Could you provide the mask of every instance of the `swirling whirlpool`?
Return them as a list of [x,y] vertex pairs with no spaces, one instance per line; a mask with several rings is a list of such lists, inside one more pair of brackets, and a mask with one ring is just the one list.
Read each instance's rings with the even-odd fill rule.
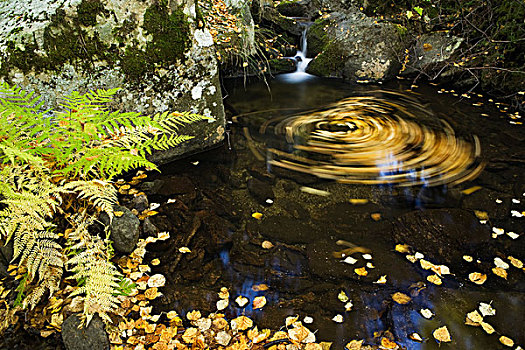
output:
[[268,142],[266,148],[269,165],[303,173],[311,174],[324,179],[331,179],[342,183],[379,185],[390,184],[401,186],[456,184],[475,178],[482,170],[484,165],[480,158],[481,153],[480,142],[474,134],[469,141],[456,135],[453,129],[447,122],[436,117],[416,100],[396,93],[381,91],[379,97],[373,95],[347,98],[324,109],[304,114],[269,119],[262,124],[259,130],[262,135],[271,130],[280,142]]

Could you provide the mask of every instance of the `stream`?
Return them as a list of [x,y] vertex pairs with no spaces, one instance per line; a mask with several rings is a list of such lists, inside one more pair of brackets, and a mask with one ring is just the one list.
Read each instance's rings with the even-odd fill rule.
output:
[[[265,81],[225,80],[226,100],[233,118],[224,147],[167,165],[160,176],[154,176],[142,185],[150,200],[161,202],[160,214],[150,219],[157,229],[178,233],[169,245],[158,244],[151,249],[151,258],[160,258],[159,272],[168,276],[168,286],[157,306],[165,310],[214,312],[220,287],[228,287],[231,303],[224,312],[230,317],[244,314],[253,318],[260,329],[282,327],[287,316],[312,317],[313,323],[305,325],[315,333],[318,341],[334,342],[334,349],[341,349],[352,339],[365,339],[365,344],[378,344],[381,337],[389,332],[405,349],[439,349],[440,345],[432,336],[433,330],[446,325],[452,337],[451,349],[493,349],[506,348],[497,340],[502,334],[513,339],[516,345],[525,345],[525,281],[523,269],[511,265],[508,257],[524,260],[525,158],[523,127],[518,117],[474,94],[470,99],[431,85],[412,88],[404,82],[393,82],[387,85],[349,85],[337,80],[309,76],[298,82],[294,73]],[[399,162],[392,171],[392,159],[397,154],[389,152],[388,172],[368,172],[368,165],[353,166],[336,164],[336,177],[323,178],[302,167],[300,171],[276,165],[276,151],[297,155],[301,160],[284,156],[284,164],[309,164],[313,167],[321,167],[334,160],[294,146],[303,145],[314,127],[308,122],[290,141],[280,128],[295,128],[293,121],[327,112],[343,99],[363,101],[362,97],[397,108],[390,118],[402,111],[429,133],[424,138],[436,141],[434,147],[444,152],[452,139],[463,145],[439,161],[445,163],[453,159],[455,164],[429,179],[423,176],[430,165],[415,165],[416,177]],[[466,314],[479,308],[480,303],[490,304],[497,312],[483,319],[496,330],[490,336],[480,327],[465,325]],[[239,294],[250,299],[264,295],[269,303],[261,309],[254,310],[251,305],[241,308],[233,301]],[[329,133],[356,133],[357,108],[347,122],[338,122]],[[416,258],[450,269],[441,273],[441,285],[432,284],[426,277],[435,274]],[[505,261],[506,278],[494,275],[495,258]],[[488,279],[481,286],[470,281],[469,275],[475,272],[486,274]],[[406,304],[396,303],[391,295],[399,291],[412,299]],[[177,267],[169,265],[181,254],[175,249],[186,244],[192,251],[177,260]],[[415,128],[396,128],[393,137],[412,135]],[[395,250],[396,244],[408,245],[404,253]],[[421,314],[425,308],[432,312],[430,320]],[[357,170],[369,175],[354,177],[351,172]],[[390,183],[391,177],[404,179],[395,185]],[[383,178],[376,184],[368,184],[372,178]],[[413,340],[415,332],[422,337],[422,342]],[[340,323],[333,320],[337,315],[343,316]],[[442,133],[446,142],[436,142]],[[416,153],[428,146],[416,146]],[[387,283],[377,283],[383,275]],[[450,177],[447,171],[461,173]],[[341,291],[350,299],[340,298]]]

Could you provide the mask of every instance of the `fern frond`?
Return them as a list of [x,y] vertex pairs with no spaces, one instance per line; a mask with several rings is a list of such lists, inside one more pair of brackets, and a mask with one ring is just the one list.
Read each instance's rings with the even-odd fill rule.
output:
[[193,113],[187,112],[179,113],[181,112],[174,112],[172,113],[165,112],[161,113],[158,113],[153,116],[152,120],[158,123],[163,132],[177,132],[180,127],[200,121],[207,120],[212,120],[212,118]]
[[78,225],[74,231],[70,234],[69,238],[74,243],[69,249],[76,253],[68,260],[66,264],[74,274],[71,278],[80,281],[84,281],[82,285],[73,292],[70,296],[84,295],[84,313],[89,321],[93,314],[97,313],[104,319],[111,322],[107,314],[113,312],[118,306],[119,302],[115,295],[119,288],[119,283],[121,275],[116,268],[109,260],[109,249],[108,244],[99,237],[91,235],[87,229],[94,218],[78,215],[76,219]]
[[116,188],[109,182],[98,180],[92,180],[90,181],[72,181],[63,186],[64,190],[69,191],[78,192],[78,199],[85,199],[91,202],[94,206],[107,213],[111,219],[113,216],[113,206],[118,203],[117,192]]
[[60,283],[62,279],[63,269],[52,266],[50,266],[46,271],[44,276],[41,280],[39,284],[32,290],[24,300],[22,305],[25,309],[28,306],[30,306],[32,310],[39,302],[42,298],[45,292],[49,290],[49,295],[51,296],[59,289]]
[[35,96],[34,92],[29,92],[15,86],[11,86],[6,83],[0,83],[0,114],[18,112],[28,113],[33,114],[38,113],[44,102],[37,96]]

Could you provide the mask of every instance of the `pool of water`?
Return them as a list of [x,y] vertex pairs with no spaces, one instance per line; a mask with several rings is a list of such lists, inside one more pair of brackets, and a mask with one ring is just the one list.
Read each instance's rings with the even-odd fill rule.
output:
[[[157,244],[148,257],[161,259],[162,263],[157,269],[168,277],[168,285],[156,307],[187,312],[194,309],[214,313],[218,290],[224,286],[229,289],[232,301],[225,311],[228,316],[244,314],[252,317],[260,328],[280,328],[287,316],[312,317],[314,322],[306,326],[315,331],[318,341],[332,342],[337,350],[353,339],[364,339],[367,344],[379,344],[381,337],[393,335],[396,342],[407,349],[439,349],[431,333],[438,327],[447,326],[452,338],[449,348],[458,349],[504,349],[497,339],[503,334],[521,346],[525,344],[525,271],[510,264],[509,256],[524,261],[525,197],[525,134],[517,116],[512,117],[503,108],[479,96],[463,97],[434,86],[411,87],[402,81],[386,85],[349,85],[337,80],[308,77],[298,82],[295,76],[283,75],[267,82],[225,81],[226,103],[233,120],[223,147],[165,166],[161,175],[152,176],[142,185],[151,201],[161,203],[160,214],[151,218],[151,223],[161,230],[170,230],[174,240],[167,245]],[[326,106],[357,95],[407,107],[411,122],[446,136],[446,140],[463,140],[468,150],[466,173],[474,175],[448,179],[446,170],[431,187],[426,181],[409,184],[410,175],[403,174],[403,187],[385,181],[372,185],[359,181],[343,183],[349,172],[366,168],[362,164],[340,167],[335,178],[319,177],[303,164],[318,167],[319,157],[294,147],[304,141],[299,133],[286,141],[286,122],[281,133],[277,125],[289,118],[327,110]],[[497,314],[483,318],[497,331],[489,336],[479,327],[465,325],[466,314],[478,308],[480,302],[491,303]],[[405,256],[417,254],[432,263],[449,267],[451,274],[442,274],[440,286],[426,280],[434,272],[423,269],[420,261],[412,262]],[[302,160],[302,172],[275,163],[276,154],[272,149],[312,159],[314,163]],[[251,298],[264,295],[269,303],[261,309],[238,307],[233,301],[239,295]],[[492,270],[497,257],[508,263],[506,279],[496,276]],[[489,277],[483,285],[471,283],[469,273],[482,272]],[[412,297],[408,304],[399,304],[391,297],[397,291]],[[342,121],[329,132],[348,132],[353,122]],[[338,296],[343,290],[353,304],[349,312]],[[397,135],[411,136],[413,127],[396,130]],[[395,251],[396,244],[408,244],[408,254]],[[188,246],[192,252],[179,258],[179,246]],[[449,153],[440,162],[459,159],[458,153]],[[422,316],[420,309],[430,309],[434,315],[429,319]],[[416,332],[424,339],[421,343],[410,338]],[[284,157],[284,164],[296,163],[295,159]],[[437,142],[437,148],[450,147],[447,143]],[[332,320],[337,315],[343,316],[341,324]],[[263,248],[263,241],[271,242],[271,249]],[[384,275],[387,283],[376,283]],[[463,256],[473,257],[468,263]],[[419,171],[430,166],[418,166]]]

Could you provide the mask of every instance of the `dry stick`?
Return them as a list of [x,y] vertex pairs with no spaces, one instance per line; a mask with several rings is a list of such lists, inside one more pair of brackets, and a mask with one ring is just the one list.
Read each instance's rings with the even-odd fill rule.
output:
[[[192,227],[192,229],[190,233],[186,239],[183,246],[188,246],[191,240],[195,235],[201,225],[201,221],[196,215],[193,220]],[[175,269],[179,263],[182,257],[183,253],[178,252],[180,253],[179,254],[176,258],[171,268]]]

